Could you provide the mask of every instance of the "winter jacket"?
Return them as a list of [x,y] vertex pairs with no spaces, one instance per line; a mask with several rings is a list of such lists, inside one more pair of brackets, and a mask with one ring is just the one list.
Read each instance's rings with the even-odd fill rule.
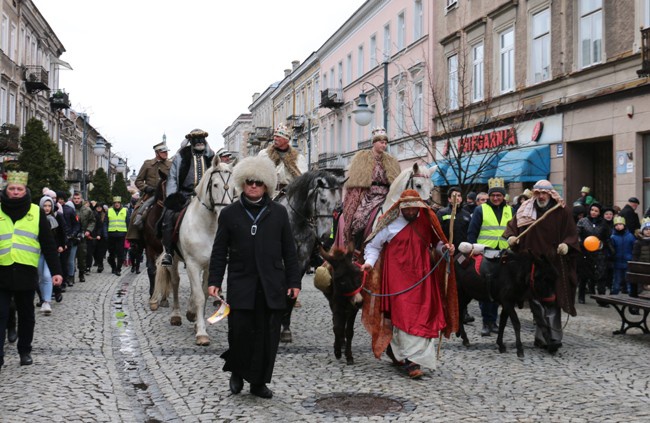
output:
[[636,239],[633,234],[631,234],[627,228],[622,231],[617,231],[615,230],[611,237],[611,242],[614,252],[614,269],[627,269],[627,262],[632,260],[633,247]]

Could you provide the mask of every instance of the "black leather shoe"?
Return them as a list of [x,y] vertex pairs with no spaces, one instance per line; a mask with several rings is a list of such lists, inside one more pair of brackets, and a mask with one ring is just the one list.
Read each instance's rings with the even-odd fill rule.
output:
[[103,267],[98,267],[97,269],[97,273],[102,273],[104,269]]
[[15,327],[11,328],[8,328],[7,334],[8,342],[12,343],[16,342],[18,335]]
[[28,352],[28,354],[20,354],[20,364],[21,366],[28,365],[32,365],[33,363],[33,361],[31,356]]
[[83,272],[80,272],[78,279],[79,282],[85,282],[85,277]]
[[251,385],[250,390],[251,394],[263,398],[272,398],[273,394],[273,392],[264,384],[259,385],[255,384],[257,385]]
[[463,323],[465,324],[472,323],[476,320],[475,319],[473,316],[466,312],[464,317],[463,319]]
[[585,299],[583,298],[579,298],[578,300],[579,304],[585,304]]
[[233,394],[237,394],[240,393],[243,388],[243,381],[242,377],[233,373],[231,375],[229,384],[230,390]]
[[489,325],[492,333],[497,334],[499,333],[499,328],[497,324],[495,323],[490,323]]
[[121,271],[118,269],[117,269],[113,271],[113,274],[117,276],[121,276]]

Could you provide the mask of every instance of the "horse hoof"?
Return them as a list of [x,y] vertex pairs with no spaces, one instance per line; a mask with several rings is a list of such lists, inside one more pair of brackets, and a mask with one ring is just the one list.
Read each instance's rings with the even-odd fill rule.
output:
[[170,318],[170,324],[173,326],[180,326],[182,323],[182,321],[180,317],[178,316],[174,316]]
[[163,307],[168,308],[169,306],[169,301],[166,299],[164,299],[160,301],[160,307]]
[[149,303],[151,312],[152,311],[157,311],[159,307],[159,303],[156,301]]
[[470,346],[470,344],[469,340],[463,340],[462,342],[463,346],[468,347]]
[[517,354],[518,358],[519,358],[523,359],[524,357],[524,353],[523,351],[519,351],[518,349]]
[[186,316],[187,320],[191,322],[195,322],[196,320],[196,313],[187,311]]
[[210,344],[210,340],[208,336],[202,335],[196,337],[196,345],[203,346],[209,346]]
[[504,346],[499,346],[499,348],[498,348],[500,353],[505,353],[506,351],[506,347]]
[[347,358],[346,363],[348,365],[352,365],[354,364],[354,360],[351,356],[350,358]]

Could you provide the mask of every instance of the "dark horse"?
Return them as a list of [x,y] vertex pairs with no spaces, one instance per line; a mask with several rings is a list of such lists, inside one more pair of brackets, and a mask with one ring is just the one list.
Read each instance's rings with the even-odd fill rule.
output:
[[[494,259],[483,258],[480,268],[480,274],[476,271],[474,258],[458,253],[467,260],[463,264],[459,264],[459,260],[455,260],[455,266],[459,303],[459,316],[464,316],[467,306],[472,299],[480,301],[495,301],[501,305],[502,309],[500,316],[498,337],[496,342],[501,353],[507,351],[503,341],[504,330],[509,317],[513,325],[516,339],[516,348],[518,357],[523,358],[524,354],[520,336],[521,325],[516,310],[516,306],[523,307],[523,301],[539,292],[546,291],[552,286],[557,278],[557,273],[546,257],[535,257],[525,252],[515,253],[510,250],[504,250]],[[460,319],[458,336],[462,337],[464,346],[469,346],[469,341],[465,331],[462,319]]]
[[[334,209],[341,203],[341,182],[334,174],[321,170],[307,172],[297,178],[286,187],[286,194],[280,197],[277,201],[285,207],[288,213],[293,235],[297,249],[297,256],[301,277],[306,273],[312,253],[318,241],[322,241],[331,235]],[[288,300],[288,306],[282,322],[282,332],[281,339],[285,342],[291,342],[290,321],[293,308],[296,300]]]
[[333,322],[333,329],[335,337],[334,348],[334,354],[337,359],[341,359],[343,343],[345,345],[345,355],[347,364],[354,364],[351,345],[354,333],[354,323],[362,301],[361,291],[362,287],[362,277],[363,273],[358,265],[353,261],[354,253],[354,246],[351,242],[346,252],[336,247],[329,254],[321,246],[320,254],[328,263],[331,268],[332,283],[329,291],[324,292],[332,312]]
[[[157,235],[157,226],[163,210],[163,203],[165,198],[167,175],[159,171],[160,179],[154,194],[154,201],[147,212],[143,223],[142,236],[142,241],[145,248],[145,253],[147,261],[147,273],[149,278],[150,288],[150,297],[153,293],[155,283],[156,267],[156,260],[163,250],[162,244],[160,239]],[[166,295],[163,294],[164,300],[166,303]]]

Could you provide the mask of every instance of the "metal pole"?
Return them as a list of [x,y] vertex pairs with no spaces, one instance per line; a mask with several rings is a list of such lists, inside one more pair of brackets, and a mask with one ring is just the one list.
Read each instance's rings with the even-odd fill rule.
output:
[[83,113],[82,117],[84,121],[82,140],[82,161],[83,159],[82,168],[82,173],[81,190],[83,198],[87,200],[86,183],[86,179],[88,163],[87,162],[88,158],[87,157],[87,115]]
[[308,170],[310,170],[311,166],[311,118],[307,118],[308,122],[308,133],[307,137],[308,137],[307,141],[308,153],[308,159],[307,157],[308,163]]
[[383,61],[384,69],[384,85],[383,106],[384,128],[388,134],[388,113],[389,101],[388,94],[389,96],[388,81],[388,64],[389,64],[388,60]]

